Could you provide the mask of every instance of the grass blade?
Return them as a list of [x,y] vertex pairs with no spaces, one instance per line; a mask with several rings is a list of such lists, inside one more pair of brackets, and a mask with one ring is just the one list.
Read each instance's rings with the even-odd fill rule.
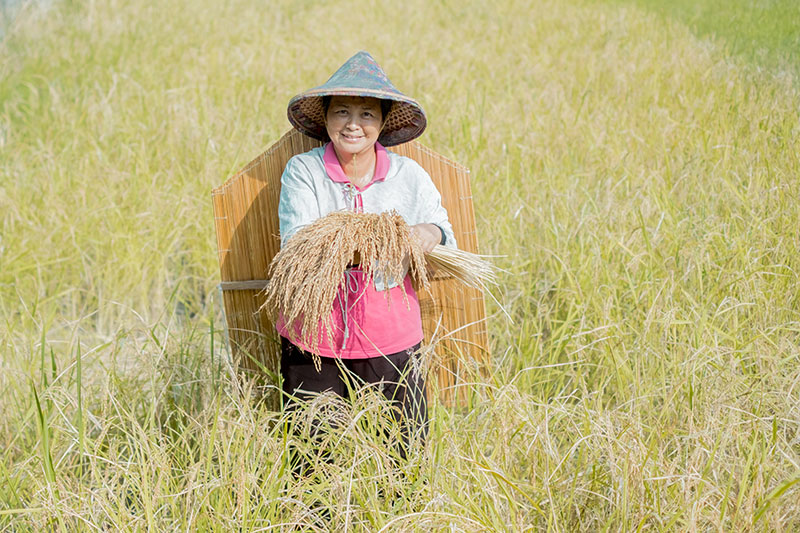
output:
[[76,385],[77,407],[77,425],[79,445],[79,454],[80,474],[83,475],[83,467],[85,432],[82,405],[82,357],[79,340],[77,344],[76,365]]
[[50,431],[42,409],[38,394],[34,383],[31,380],[31,385],[34,397],[37,413],[37,418],[38,426],[40,431],[42,447],[42,458],[44,466],[46,480],[51,483],[55,483],[55,472],[53,464],[51,452]]

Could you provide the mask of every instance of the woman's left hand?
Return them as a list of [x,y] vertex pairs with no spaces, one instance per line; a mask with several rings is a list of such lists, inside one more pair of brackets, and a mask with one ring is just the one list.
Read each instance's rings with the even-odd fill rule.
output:
[[411,233],[419,242],[422,248],[423,252],[427,253],[433,250],[433,248],[441,242],[442,233],[438,226],[427,223],[422,223],[411,226]]

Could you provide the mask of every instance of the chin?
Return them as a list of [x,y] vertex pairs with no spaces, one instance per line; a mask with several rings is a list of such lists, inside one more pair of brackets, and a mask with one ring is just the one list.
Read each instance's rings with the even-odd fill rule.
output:
[[356,144],[346,143],[334,143],[337,149],[345,153],[359,153],[375,145],[374,143],[364,142],[363,141]]

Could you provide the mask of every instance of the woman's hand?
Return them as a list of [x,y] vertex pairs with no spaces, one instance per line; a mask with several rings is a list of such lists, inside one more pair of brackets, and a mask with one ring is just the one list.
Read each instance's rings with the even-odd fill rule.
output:
[[411,233],[419,242],[422,248],[423,252],[427,253],[433,250],[433,248],[441,242],[442,233],[439,227],[433,224],[426,223],[422,223],[411,226]]

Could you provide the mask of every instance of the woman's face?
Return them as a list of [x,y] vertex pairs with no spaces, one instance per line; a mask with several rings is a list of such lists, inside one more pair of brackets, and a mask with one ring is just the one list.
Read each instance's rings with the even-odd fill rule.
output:
[[326,126],[327,132],[338,154],[360,154],[372,148],[378,139],[382,125],[382,114],[379,100],[375,98],[351,96],[333,96],[330,102],[326,116]]

